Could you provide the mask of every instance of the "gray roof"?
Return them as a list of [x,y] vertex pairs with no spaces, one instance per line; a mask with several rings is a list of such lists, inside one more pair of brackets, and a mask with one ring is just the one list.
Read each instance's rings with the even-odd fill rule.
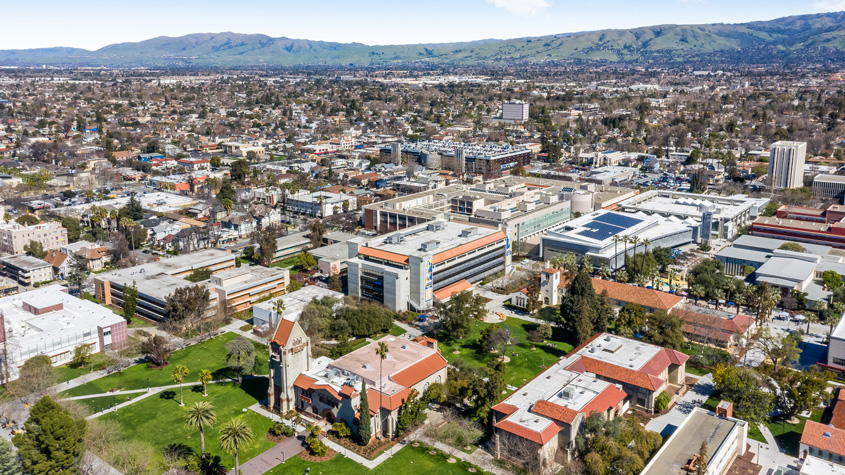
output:
[[772,255],[768,252],[759,251],[733,247],[726,247],[718,252],[715,256],[726,258],[737,259],[752,262],[763,263]]
[[[773,251],[786,243],[795,241],[784,240],[750,235],[743,235],[735,240],[732,247],[738,248]],[[822,245],[803,243],[798,243],[802,246],[811,254],[824,255],[829,253],[832,247]]]
[[793,285],[798,282],[804,281],[807,277],[814,273],[817,263],[782,257],[772,257],[756,271],[758,281],[765,277],[770,277],[792,282]]

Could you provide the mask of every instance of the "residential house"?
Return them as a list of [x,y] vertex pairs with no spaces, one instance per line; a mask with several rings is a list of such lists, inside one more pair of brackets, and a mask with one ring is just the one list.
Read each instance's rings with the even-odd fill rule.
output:
[[251,216],[247,214],[231,214],[221,221],[222,224],[225,229],[231,230],[237,233],[239,237],[246,237],[256,230],[256,220]]
[[52,266],[53,276],[53,280],[64,280],[68,273],[71,260],[68,255],[61,251],[53,249],[55,250],[50,250],[44,258],[44,260]]

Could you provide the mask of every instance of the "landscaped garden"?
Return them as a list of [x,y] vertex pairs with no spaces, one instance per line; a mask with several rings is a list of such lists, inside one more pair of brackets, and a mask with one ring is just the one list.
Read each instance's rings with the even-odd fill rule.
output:
[[[519,387],[564,356],[573,349],[572,345],[565,343],[562,329],[552,326],[552,337],[543,343],[533,343],[528,340],[528,333],[539,328],[538,324],[514,318],[496,324],[502,327],[508,329],[512,340],[516,340],[519,344],[508,346],[507,355],[510,360],[505,366],[506,370],[505,380],[507,384]],[[457,340],[449,339],[445,333],[441,333],[439,346],[443,355],[450,364],[460,359],[471,365],[484,366],[497,355],[485,350],[479,342],[482,330],[494,324],[477,321],[472,324],[471,332],[464,338]]]
[[410,444],[396,451],[393,456],[389,458],[372,470],[365,467],[339,454],[329,461],[323,462],[307,462],[297,457],[293,458],[265,473],[265,475],[275,475],[304,474],[310,467],[310,473],[315,474],[350,475],[364,474],[379,475],[412,474],[463,475],[471,473],[470,469],[475,469],[475,473],[482,474],[487,473],[470,464],[459,460],[454,463],[448,463],[449,455],[437,450],[431,455],[432,448],[421,444],[418,448]]
[[[239,336],[235,334],[229,333],[174,352],[170,357],[168,366],[159,368],[153,368],[150,363],[140,364],[71,389],[64,393],[69,397],[103,393],[116,390],[144,389],[148,387],[153,387],[175,384],[171,374],[174,365],[183,365],[189,369],[189,375],[185,378],[185,383],[197,381],[197,376],[200,370],[207,369],[213,373],[214,379],[231,377],[236,374],[226,366],[227,353],[225,344]],[[269,353],[266,346],[253,342],[256,348],[254,374],[265,374],[269,373],[268,364]]]

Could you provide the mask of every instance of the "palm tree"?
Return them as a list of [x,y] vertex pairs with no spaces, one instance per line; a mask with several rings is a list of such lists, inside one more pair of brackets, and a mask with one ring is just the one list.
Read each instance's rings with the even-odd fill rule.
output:
[[222,207],[226,210],[227,214],[230,214],[234,206],[234,204],[231,199],[225,198],[221,201]]
[[677,272],[674,268],[670,267],[667,270],[667,276],[669,283],[670,290],[674,290],[674,279],[678,276]]
[[286,308],[284,302],[282,298],[279,298],[274,302],[273,307],[274,312],[276,315],[277,321],[281,319],[282,314]]
[[203,396],[207,396],[207,384],[212,381],[213,377],[212,373],[207,369],[202,369],[198,374],[198,381],[203,384]]
[[805,333],[809,334],[810,330],[810,324],[812,323],[814,324],[819,323],[819,319],[817,315],[813,313],[808,312],[805,316],[806,321],[807,325],[807,329]]
[[241,417],[237,417],[230,420],[221,427],[219,440],[223,449],[230,453],[234,453],[235,469],[234,473],[239,475],[239,447],[252,443],[253,439],[253,434],[251,428],[245,423]]
[[130,236],[132,244],[132,249],[135,250],[134,235],[133,229],[137,224],[131,219],[127,217],[124,217],[119,219],[119,226],[129,231]]
[[212,405],[206,401],[198,401],[188,409],[186,416],[185,421],[188,426],[199,430],[201,442],[201,458],[205,459],[204,427],[213,425],[217,421],[216,414]]
[[644,247],[644,252],[646,252],[648,251],[648,247],[652,244],[652,241],[646,238],[643,238],[641,242],[641,243]]
[[624,236],[617,235],[612,236],[612,240],[614,244],[614,267],[613,271],[614,275],[614,279],[616,277],[616,273],[618,269],[618,243],[624,239]]
[[608,264],[606,261],[603,261],[600,268],[598,272],[601,277],[605,279],[607,279],[612,273]]
[[[623,249],[623,253],[626,257],[627,255],[627,246],[630,241],[631,243],[630,237],[626,235],[622,236],[621,240],[624,244]],[[624,263],[624,258],[623,260],[623,265]]]
[[633,256],[634,254],[634,257],[637,253],[637,244],[640,243],[640,240],[638,236],[631,236],[629,239],[632,244],[633,242],[634,248]]
[[383,392],[382,372],[382,368],[383,362],[387,357],[389,350],[387,344],[384,342],[378,342],[378,345],[375,350],[376,355],[380,358],[380,376],[379,399],[379,410],[377,411],[379,416],[379,431],[383,430],[383,425],[381,419],[382,396]]
[[172,371],[171,375],[175,382],[179,384],[180,390],[180,406],[184,406],[183,397],[182,384],[185,378],[189,373],[189,371],[187,367],[181,364],[177,364]]

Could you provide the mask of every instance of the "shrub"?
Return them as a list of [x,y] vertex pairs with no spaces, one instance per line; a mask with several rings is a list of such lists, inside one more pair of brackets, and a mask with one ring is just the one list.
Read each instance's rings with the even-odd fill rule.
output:
[[274,424],[273,424],[269,430],[270,433],[274,436],[281,436],[285,434],[285,428],[287,427],[286,425],[279,422],[278,422]]
[[657,412],[661,412],[667,408],[671,399],[669,395],[664,391],[659,394],[655,400],[655,404]]
[[319,457],[323,457],[327,455],[328,448],[320,439],[315,439],[310,442],[308,446],[310,451],[313,456]]
[[351,435],[351,431],[349,427],[343,422],[339,422],[332,425],[332,429],[338,436],[342,438],[347,437]]
[[245,324],[239,328],[241,331],[246,332],[252,331],[253,327],[253,325],[251,324]]

